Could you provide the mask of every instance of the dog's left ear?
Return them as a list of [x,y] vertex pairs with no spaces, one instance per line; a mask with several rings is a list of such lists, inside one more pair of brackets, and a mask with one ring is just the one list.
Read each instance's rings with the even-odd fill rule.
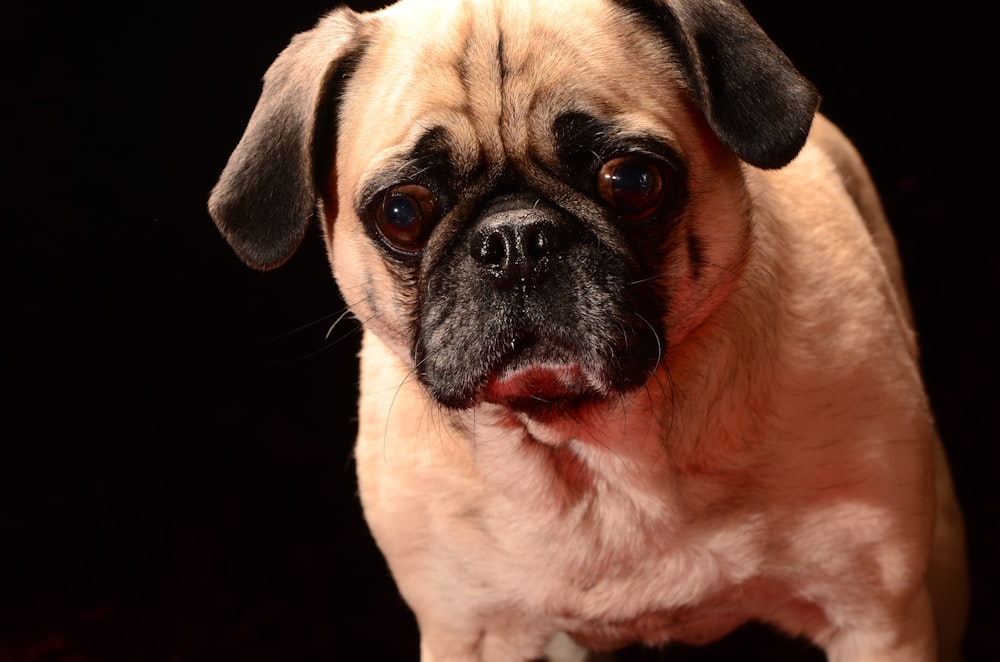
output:
[[625,6],[638,9],[655,20],[677,51],[698,103],[712,128],[721,141],[747,163],[762,168],[780,168],[796,156],[804,144],[820,99],[816,89],[800,74],[787,57],[767,36],[739,1],[733,0],[618,0]]
[[312,30],[297,35],[272,64],[265,75],[262,93],[242,138],[232,154],[209,199],[209,212],[220,230],[239,257],[251,267],[266,270],[278,267],[296,251],[315,213],[317,202],[317,182],[324,181],[331,166],[335,139],[337,92],[353,61],[350,54],[358,52],[359,17],[348,9],[339,9],[327,15]]

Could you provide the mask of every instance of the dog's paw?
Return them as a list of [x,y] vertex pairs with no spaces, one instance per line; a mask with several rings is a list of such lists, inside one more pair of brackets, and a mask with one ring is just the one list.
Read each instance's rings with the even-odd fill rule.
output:
[[559,633],[546,646],[544,660],[548,662],[611,662],[613,656],[594,654],[578,644],[568,635],[564,633]]

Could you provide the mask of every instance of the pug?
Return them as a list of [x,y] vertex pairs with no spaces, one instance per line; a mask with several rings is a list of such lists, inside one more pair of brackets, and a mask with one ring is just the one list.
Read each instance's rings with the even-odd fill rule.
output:
[[314,218],[322,225],[334,278],[363,330],[356,462],[365,517],[419,626],[423,662],[571,660],[631,644],[707,643],[752,620],[810,639],[834,661],[957,659],[966,607],[963,524],[921,379],[914,332],[893,237],[862,159],[841,132],[817,111],[819,96],[736,0],[406,0],[374,13],[337,9],[292,41],[267,71],[260,100],[210,199],[210,214],[239,257],[255,269],[274,269],[291,256]]

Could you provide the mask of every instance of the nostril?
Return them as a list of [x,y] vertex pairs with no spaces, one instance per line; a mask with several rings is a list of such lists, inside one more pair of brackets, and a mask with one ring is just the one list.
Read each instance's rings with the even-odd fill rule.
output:
[[503,267],[510,257],[510,242],[501,229],[495,229],[481,233],[472,247],[472,257],[477,261],[488,266]]
[[525,227],[521,239],[523,250],[529,259],[536,260],[561,250],[561,243],[559,233],[555,226],[543,223],[537,223]]
[[546,219],[537,219],[523,214],[513,217],[506,215],[484,221],[472,237],[469,248],[470,256],[502,288],[517,286],[532,287],[542,282],[550,267],[550,259],[558,253],[565,251],[572,240],[567,228]]

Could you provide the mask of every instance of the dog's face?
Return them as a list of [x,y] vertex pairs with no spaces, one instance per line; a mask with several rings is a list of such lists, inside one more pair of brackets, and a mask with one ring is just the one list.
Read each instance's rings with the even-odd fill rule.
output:
[[750,197],[743,180],[743,163],[776,168],[793,158],[806,138],[818,97],[737,3],[726,0],[648,1],[582,0],[570,3],[485,0],[405,1],[372,15],[337,11],[294,41],[269,70],[261,101],[212,198],[212,213],[241,257],[258,268],[277,266],[293,251],[314,208],[321,209],[333,272],[354,315],[411,366],[433,400],[447,408],[466,409],[489,401],[541,419],[571,415],[646,386],[664,360],[731,290],[751,244]]

